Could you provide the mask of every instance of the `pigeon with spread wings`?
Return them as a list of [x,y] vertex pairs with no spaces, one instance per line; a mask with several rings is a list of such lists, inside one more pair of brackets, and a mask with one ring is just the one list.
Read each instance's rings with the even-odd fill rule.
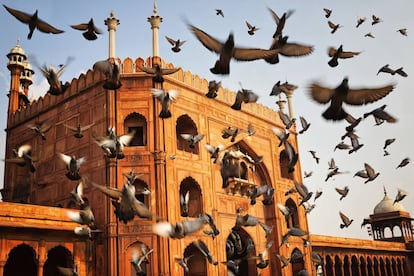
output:
[[88,23],[84,23],[73,25],[70,26],[75,30],[86,31],[81,34],[85,37],[84,38],[91,41],[92,40],[96,40],[97,38],[97,34],[102,34],[102,32],[99,28],[98,29],[94,23],[93,18],[91,18]]
[[348,85],[348,78],[344,78],[340,85],[333,89],[325,87],[315,82],[310,85],[309,93],[312,99],[321,104],[325,104],[330,103],[330,105],[326,111],[321,115],[327,120],[332,120],[336,121],[345,119],[348,121],[352,121],[352,116],[349,114],[342,108],[342,104],[345,103],[352,105],[362,105],[374,102],[383,98],[393,91],[395,85],[388,85],[376,88],[367,88],[351,89]]
[[219,74],[228,75],[230,72],[230,60],[233,58],[239,61],[251,61],[270,57],[276,55],[278,51],[276,50],[269,50],[254,48],[247,48],[235,47],[234,41],[234,37],[233,33],[230,33],[227,40],[224,43],[214,38],[205,32],[201,30],[190,24],[188,24],[190,29],[201,43],[209,50],[215,52],[219,55],[219,60],[217,60],[214,67],[209,70],[214,74]]

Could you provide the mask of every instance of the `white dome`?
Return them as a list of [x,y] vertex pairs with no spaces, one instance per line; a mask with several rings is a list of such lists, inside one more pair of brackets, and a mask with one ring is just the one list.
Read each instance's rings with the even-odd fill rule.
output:
[[385,192],[384,198],[375,206],[374,210],[374,214],[378,214],[391,212],[398,211],[402,211],[406,212],[405,208],[398,202],[397,201],[394,205],[394,201],[392,198],[388,197],[386,193]]

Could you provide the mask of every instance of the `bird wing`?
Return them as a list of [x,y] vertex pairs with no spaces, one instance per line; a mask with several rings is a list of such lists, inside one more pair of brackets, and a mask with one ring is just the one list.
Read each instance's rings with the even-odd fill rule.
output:
[[218,53],[220,53],[220,52],[222,48],[222,42],[219,41],[208,34],[192,25],[189,25],[190,28],[199,41],[208,49],[211,51]]
[[93,68],[94,70],[98,70],[105,74],[112,75],[112,64],[107,60],[101,60],[103,61],[98,61],[94,63]]
[[128,146],[134,137],[135,133],[136,132],[132,132],[127,134],[126,134],[119,137],[119,142],[124,146]]
[[297,191],[300,195],[302,197],[306,197],[306,196],[308,193],[307,187],[302,184],[299,183],[295,181],[295,183],[294,184]]
[[388,95],[394,89],[394,85],[387,85],[387,86],[376,88],[350,89],[345,100],[344,101],[349,104],[352,105],[361,105],[374,102]]
[[340,211],[339,210],[339,214],[341,219],[344,224],[349,224],[350,220],[347,216]]
[[298,43],[287,43],[280,48],[278,53],[284,56],[293,56],[295,57],[308,55],[312,53],[313,51],[313,46],[300,44]]
[[59,153],[59,157],[64,161],[64,163],[68,165],[70,162],[72,158],[69,156],[62,153]]
[[113,199],[118,200],[120,197],[121,199],[122,194],[121,190],[112,187],[108,187],[97,184],[94,182],[90,182],[91,184],[103,193]]
[[36,26],[38,30],[44,33],[50,33],[57,34],[62,33],[65,31],[56,28],[44,21],[38,18]]
[[169,97],[172,101],[178,100],[177,99],[179,95],[179,91],[177,90],[172,90],[174,89],[168,91]]
[[21,146],[18,149],[18,157],[23,157],[24,154],[27,153],[31,151],[31,145],[27,144],[25,144]]
[[366,172],[369,178],[373,177],[375,174],[375,170],[368,164],[366,163],[364,164]]
[[158,100],[162,102],[165,96],[165,94],[164,90],[160,89],[152,88],[151,91],[152,95],[158,99]]
[[278,26],[280,20],[279,16],[270,8],[268,8],[269,12],[270,12],[272,17]]
[[344,189],[336,188],[335,189],[340,195],[344,195],[345,191]]
[[180,135],[183,139],[187,141],[191,141],[192,140],[194,136],[190,134],[180,134]]
[[65,124],[63,125],[70,130],[77,132],[78,130],[78,128],[77,127],[73,127]]
[[355,56],[360,54],[362,52],[355,52],[347,51],[343,51],[345,52],[341,52],[339,56],[340,58],[344,59],[351,58]]
[[328,55],[329,57],[333,57],[337,52],[337,50],[333,47],[329,47],[328,50]]
[[165,36],[166,40],[172,45],[175,46],[176,42],[175,40],[169,37]]
[[233,51],[233,56],[236,60],[243,61],[249,61],[266,58],[271,57],[277,54],[279,51],[274,49],[270,50],[254,48],[245,48],[235,47]]
[[334,29],[336,27],[336,23],[335,25],[332,21],[328,21],[328,24],[331,29]]
[[80,30],[87,30],[88,28],[88,24],[86,23],[81,23],[83,24],[71,25],[69,26],[73,28],[73,29]]
[[316,83],[312,83],[309,88],[310,96],[316,101],[322,104],[324,104],[328,103],[331,99],[335,92],[335,90],[328,88],[322,86]]
[[84,131],[87,130],[92,127],[95,123],[91,123],[91,124],[84,126],[80,128],[80,131]]
[[182,68],[180,67],[176,68],[160,68],[160,70],[162,75],[167,75],[172,74],[180,70]]
[[252,29],[254,27],[247,21],[245,21],[246,25],[248,28],[248,29]]
[[156,234],[163,237],[170,237],[173,232],[174,232],[174,228],[172,224],[168,222],[161,222],[157,223],[152,226],[152,231]]
[[184,221],[182,222],[184,229],[185,234],[188,234],[193,233],[201,229],[205,223],[206,222],[202,219],[196,219],[198,220],[190,221]]
[[8,12],[21,22],[27,24],[31,19],[32,15],[30,15],[24,12],[14,9],[11,8],[6,6],[7,5],[3,5]]

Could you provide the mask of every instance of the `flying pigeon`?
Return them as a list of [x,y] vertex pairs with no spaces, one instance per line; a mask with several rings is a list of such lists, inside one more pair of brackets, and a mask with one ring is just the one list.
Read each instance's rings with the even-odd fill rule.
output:
[[344,150],[350,149],[351,147],[351,146],[347,144],[346,145],[343,141],[339,143],[335,146],[334,151],[337,149]]
[[348,78],[344,78],[341,84],[337,87],[333,89],[324,87],[316,83],[311,84],[310,89],[310,96],[317,102],[323,104],[330,102],[330,106],[328,108],[322,115],[325,119],[337,121],[349,118],[349,114],[342,108],[342,104],[345,103],[352,105],[362,105],[376,101],[386,96],[394,89],[394,85],[389,85],[377,88],[372,88],[350,89],[348,85]]
[[291,260],[289,256],[289,258],[287,258],[279,254],[276,254],[276,255],[280,261],[282,265],[281,266],[282,269],[289,265]]
[[339,194],[341,195],[340,200],[341,200],[347,196],[349,192],[349,190],[348,186],[346,186],[342,189],[339,188],[335,188],[335,189],[338,193]]
[[302,237],[309,234],[308,232],[303,230],[298,227],[294,226],[289,229],[287,233],[282,236],[282,240],[281,247],[284,243],[285,245],[288,241],[288,239],[291,235],[292,236]]
[[20,146],[17,150],[13,148],[13,153],[14,157],[12,158],[7,158],[6,157],[5,162],[12,163],[16,164],[21,167],[27,166],[32,173],[36,171],[34,165],[35,161],[31,155],[31,145],[27,144],[25,144]]
[[280,18],[272,9],[268,8],[269,12],[270,12],[272,17],[277,25],[277,27],[275,32],[273,35],[273,39],[277,40],[276,41],[282,38],[282,33],[286,23],[287,18],[289,18],[294,12],[294,10],[290,10],[286,12],[284,12]]
[[334,34],[338,29],[338,28],[342,27],[342,25],[333,23],[332,21],[328,21],[328,26],[329,26],[331,30],[331,34]]
[[316,190],[314,198],[314,200],[315,202],[317,198],[318,199],[323,193],[322,189],[318,188],[320,189]]
[[98,39],[97,34],[102,34],[102,31],[98,28],[96,27],[94,23],[93,18],[91,18],[88,23],[83,23],[75,25],[71,25],[72,28],[77,30],[86,31],[81,34],[83,35],[85,39],[92,41]]
[[319,164],[319,162],[320,158],[316,156],[316,152],[313,150],[309,150],[309,151],[314,159],[315,159],[316,163]]
[[81,176],[79,175],[79,171],[82,164],[86,161],[85,157],[78,158],[78,159],[74,156],[69,156],[62,153],[60,153],[59,156],[66,165],[67,172],[66,175],[68,179],[73,180],[77,180],[81,179]]
[[218,82],[214,80],[213,81],[209,81],[208,88],[208,92],[206,94],[207,97],[210,98],[216,98],[218,94],[217,95],[218,90],[221,86],[221,81]]
[[410,160],[410,158],[406,157],[408,158],[404,158],[396,168],[398,168],[396,169],[404,167],[409,164]]
[[218,261],[216,260],[215,260],[206,244],[201,240],[197,239],[199,240],[193,241],[193,243],[192,244],[198,248],[201,253],[206,257],[209,262],[210,263],[214,265],[218,265]]
[[383,20],[375,15],[372,15],[372,25],[379,24],[377,23],[383,22]]
[[284,125],[286,129],[290,129],[295,122],[296,120],[296,118],[291,118],[286,114],[280,110],[278,112],[279,117]]
[[170,118],[172,115],[170,111],[170,106],[172,101],[176,101],[178,97],[179,93],[177,90],[169,90],[168,92],[161,89],[152,88],[151,91],[153,96],[158,99],[159,102],[161,103],[162,109],[159,114],[159,117],[164,119],[166,118]]
[[194,147],[195,149],[195,145],[204,138],[204,135],[202,134],[198,134],[194,135],[190,134],[180,134],[180,135],[182,138],[190,143],[189,147],[193,149]]
[[304,178],[307,178],[312,176],[313,175],[313,171],[308,171],[310,172],[304,171]]
[[158,64],[155,64],[154,67],[146,67],[139,65],[137,65],[138,68],[144,72],[148,74],[153,75],[153,81],[157,83],[162,83],[165,81],[164,80],[163,76],[173,74],[180,70],[181,69],[180,67],[174,68],[160,68],[162,67]]
[[328,50],[328,54],[331,58],[328,63],[330,67],[336,67],[338,64],[338,59],[348,59],[360,54],[360,52],[343,51],[343,46],[341,45],[336,49],[332,47],[331,46]]
[[34,130],[35,134],[41,136],[42,140],[46,140],[45,133],[49,131],[51,129],[51,125],[44,122],[40,122],[42,123],[37,123],[33,125],[29,125],[29,128],[33,130]]
[[389,64],[387,64],[383,66],[378,70],[377,75],[382,72],[383,73],[387,73],[393,75],[397,74],[403,77],[407,77],[408,75],[404,70],[403,72],[403,67],[397,68],[399,69],[394,70],[389,67]]
[[313,52],[313,46],[303,44],[294,42],[288,42],[288,36],[278,36],[274,38],[268,50],[276,50],[276,54],[264,58],[267,63],[273,64],[277,64],[279,61],[279,54],[283,56],[290,57],[299,57],[309,55]]
[[264,205],[269,205],[273,204],[273,202],[274,188],[268,185],[259,185],[261,186],[256,186],[252,188],[252,189],[248,191],[248,195],[250,199],[250,203],[251,205],[255,205],[256,203],[256,198],[262,195],[263,195],[263,201],[262,201]]
[[240,230],[241,227],[255,226],[259,224],[260,220],[256,217],[248,214],[244,215],[240,215],[243,210],[243,208],[237,208],[237,212],[236,221],[234,227],[231,229],[234,231]]
[[287,154],[289,162],[288,163],[288,172],[291,173],[293,172],[295,168],[294,168],[298,160],[298,156],[299,157],[294,148],[289,141],[285,140],[283,144],[284,144],[285,150]]
[[188,235],[192,234],[200,230],[208,221],[204,215],[200,215],[199,217],[194,220],[190,220],[179,222],[175,224],[166,221],[157,223],[153,225],[152,229],[154,233],[160,236],[165,237],[176,239],[181,239]]
[[368,34],[367,32],[364,36],[366,37],[375,38],[375,37],[370,31]]
[[332,12],[332,10],[327,8],[323,8],[323,10],[325,13],[325,17],[328,18],[329,18]]
[[213,159],[213,163],[216,163],[218,159],[219,155],[218,157],[219,151],[225,147],[221,145],[216,146],[216,147],[211,145],[211,144],[206,143],[205,146],[205,147],[208,151],[210,154],[210,159]]
[[303,184],[299,183],[295,181],[294,183],[296,191],[298,192],[301,197],[301,202],[300,200],[299,206],[303,205],[306,202],[312,197],[313,193],[314,192],[309,192],[307,187]]
[[91,123],[91,124],[83,126],[80,125],[82,124],[78,124],[76,127],[67,125],[68,124],[64,124],[65,127],[73,132],[74,132],[74,137],[79,139],[83,137],[84,136],[82,132],[83,132],[87,130],[92,127],[95,123]]
[[4,5],[3,5],[8,12],[21,22],[28,25],[29,27],[29,33],[27,37],[30,40],[32,37],[34,30],[37,29],[41,32],[46,33],[48,33],[57,34],[65,32],[56,28],[46,22],[42,20],[38,17],[38,11],[37,9],[33,15],[29,14],[19,10],[13,9]]
[[407,195],[407,192],[401,189],[398,189],[398,192],[393,203],[393,205],[398,202],[399,202],[404,199]]
[[95,62],[93,66],[93,70],[97,70],[104,74],[106,78],[106,79],[103,85],[104,88],[110,90],[114,90],[119,89],[122,85],[121,81],[120,80],[120,66],[117,60],[113,58],[108,58],[110,59]]
[[125,156],[123,152],[124,147],[129,145],[135,135],[135,131],[119,136],[116,135],[114,127],[108,127],[108,135],[104,137],[94,137],[96,142],[102,149],[107,157],[112,158],[123,159]]
[[336,168],[337,168],[334,158],[330,158],[332,159],[328,162],[328,169],[332,170]]
[[85,200],[85,203],[81,205],[81,209],[79,211],[75,211],[69,210],[67,212],[68,217],[73,221],[78,223],[82,225],[86,225],[92,227],[94,227],[95,219],[94,220],[94,215],[90,206],[87,200]]
[[386,121],[389,123],[393,123],[397,122],[397,119],[384,110],[385,109],[387,105],[382,105],[382,106],[371,111],[363,114],[364,119],[371,115],[373,116],[375,120],[377,125],[384,121]]
[[250,35],[254,35],[257,30],[259,30],[259,28],[256,28],[258,27],[251,25],[248,21],[244,22],[246,23],[248,30],[248,34]]
[[243,89],[239,90],[238,89],[236,96],[235,101],[231,107],[232,109],[237,110],[241,110],[241,106],[243,102],[246,103],[254,103],[258,100],[259,96],[259,95],[255,93],[251,90],[241,88]]
[[220,15],[220,16],[224,17],[224,14],[222,10],[220,9],[215,9],[216,13],[216,15]]
[[357,23],[356,28],[357,28],[363,23],[366,21],[366,17],[358,17],[357,19]]
[[380,173],[375,171],[369,164],[365,163],[364,164],[365,169],[359,171],[354,174],[354,177],[357,176],[364,178],[368,179],[364,182],[365,184],[376,179]]
[[284,216],[286,220],[292,215],[292,210],[290,210],[290,208],[282,204],[278,203],[277,202],[277,206],[280,211]]
[[364,146],[364,144],[360,144],[358,139],[359,137],[355,135],[352,135],[350,138],[351,142],[351,146],[352,148],[347,152],[350,154],[354,152],[357,152],[360,148]]
[[398,32],[402,35],[404,36],[408,36],[407,29],[408,28],[401,28],[403,29],[398,29],[397,32]]
[[346,228],[350,226],[353,221],[353,219],[351,219],[344,214],[340,211],[339,214],[342,221],[341,225],[340,223],[340,228],[342,229],[346,227]]
[[66,61],[66,65],[64,64],[60,64],[58,70],[53,66],[50,65],[48,66],[45,64],[42,66],[37,65],[37,61],[35,59],[34,62],[48,82],[49,86],[49,90],[46,92],[48,93],[55,96],[63,94],[69,87],[70,85],[67,81],[64,85],[60,80],[60,76],[61,77],[69,63],[75,58],[71,57],[68,57]]
[[235,127],[228,126],[222,130],[222,138],[226,139],[230,137],[231,137],[231,142],[235,142],[236,136],[239,134],[240,130],[239,128],[235,128]]
[[174,46],[170,49],[174,52],[177,53],[181,51],[181,48],[180,47],[186,42],[185,40],[183,41],[179,39],[177,40],[175,40],[169,37],[165,36],[166,40],[172,45]]
[[233,58],[240,61],[251,61],[268,57],[274,56],[279,51],[275,50],[269,50],[253,48],[245,48],[235,47],[234,41],[234,37],[231,32],[226,42],[221,42],[211,36],[203,31],[189,24],[189,27],[200,42],[209,50],[215,52],[219,55],[219,60],[217,60],[214,67],[209,70],[214,74],[219,74],[228,75],[230,72],[230,60]]
[[311,124],[307,122],[307,121],[303,116],[299,116],[299,117],[301,124],[302,128],[299,132],[299,134],[303,134],[306,130],[307,131]]
[[148,255],[152,253],[153,252],[153,248],[149,250],[147,246],[143,244],[142,245],[141,249],[142,253],[141,255],[139,254],[137,249],[135,249],[132,253],[132,259],[130,262],[132,266],[133,266],[136,273],[136,275],[146,275],[145,271],[142,266],[143,263],[145,263],[149,262]]
[[189,272],[188,262],[190,258],[191,258],[195,255],[190,255],[190,256],[182,258],[175,257],[175,262],[179,264],[184,270],[185,272]]
[[71,192],[72,197],[76,203],[80,206],[81,206],[85,203],[83,198],[84,196],[83,192],[85,180],[81,179],[74,189]]

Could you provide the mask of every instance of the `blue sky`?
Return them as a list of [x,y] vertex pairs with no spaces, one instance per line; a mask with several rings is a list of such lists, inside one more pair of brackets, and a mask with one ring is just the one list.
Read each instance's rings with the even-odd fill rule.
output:
[[[412,197],[414,173],[411,163],[400,169],[395,169],[401,160],[407,157],[414,158],[414,149],[411,145],[414,134],[411,122],[414,84],[411,80],[413,72],[414,57],[411,52],[414,41],[410,31],[414,29],[414,20],[412,13],[414,2],[406,0],[386,1],[381,0],[351,1],[314,0],[266,1],[262,0],[252,1],[229,0],[225,1],[157,0],[158,14],[164,18],[159,30],[160,40],[160,55],[164,60],[207,79],[221,80],[224,87],[237,91],[241,82],[244,88],[251,89],[260,95],[259,102],[276,109],[276,98],[268,96],[272,87],[278,80],[291,82],[299,87],[293,96],[295,118],[302,115],[312,124],[309,131],[298,137],[302,170],[314,172],[311,177],[303,180],[310,190],[323,189],[323,196],[316,201],[316,207],[308,216],[311,233],[349,237],[368,238],[366,229],[359,228],[363,218],[371,214],[375,205],[382,199],[384,185],[390,197],[394,197],[400,187],[409,193],[402,203],[408,212],[414,213],[414,201]],[[95,62],[106,58],[108,54],[108,34],[103,22],[112,10],[120,22],[116,34],[116,55],[122,59],[127,58],[147,57],[151,55],[151,32],[147,17],[152,14],[153,1],[103,1],[99,0],[79,1],[36,1],[10,0],[1,3],[30,14],[39,9],[39,17],[58,28],[65,30],[64,34],[52,35],[35,31],[32,40],[27,40],[28,27],[15,19],[4,8],[0,8],[2,35],[0,67],[0,110],[0,128],[5,129],[10,75],[6,66],[8,61],[6,55],[19,39],[21,46],[30,57],[34,57],[42,64],[62,64],[70,55],[75,58],[62,76],[62,81],[68,81],[89,69]],[[327,107],[313,102],[308,95],[308,86],[315,81],[332,88],[336,87],[346,75],[351,88],[380,86],[392,83],[396,84],[394,91],[383,100],[361,107],[345,107],[347,111],[357,117],[386,103],[387,111],[399,119],[397,123],[375,126],[372,117],[362,121],[356,131],[365,147],[350,155],[345,151],[332,151],[344,133],[345,122],[332,123],[324,120],[320,115]],[[280,64],[270,65],[261,60],[252,62],[231,62],[229,76],[214,76],[208,69],[213,66],[217,56],[203,47],[186,26],[185,20],[220,40],[225,40],[230,32],[234,33],[236,46],[268,48],[276,26],[266,7],[271,8],[279,15],[289,10],[295,11],[285,24],[284,35],[289,35],[289,41],[313,45],[315,50],[312,55],[300,58],[280,57]],[[345,51],[362,51],[360,55],[348,60],[340,60],[337,68],[328,67],[327,49],[332,46],[336,48],[342,44]],[[91,17],[104,33],[95,41],[88,41],[83,38],[80,31],[72,30],[69,25],[87,22]],[[382,174],[374,181],[364,185],[363,179],[353,177],[355,172],[363,169],[365,161]],[[40,71],[34,67],[35,73],[29,96],[36,98],[45,93],[47,85]],[[409,76],[405,78],[377,73],[378,69],[388,63],[391,68],[403,67]],[[340,170],[349,172],[324,182],[328,168],[327,162],[334,157]],[[330,20],[343,26],[335,34],[331,34],[322,8],[328,8],[333,10]],[[187,41],[179,54],[173,53],[164,36]],[[347,229],[339,229],[339,210],[354,219],[354,223]],[[389,147],[390,155],[384,158],[382,148],[386,138],[396,138],[396,142]],[[351,189],[349,195],[341,201],[334,188],[347,186]],[[246,20],[260,29],[253,37],[247,34]],[[0,156],[4,156],[5,132],[0,134]],[[384,21],[373,26],[370,19],[374,13]],[[316,164],[308,150],[315,150],[320,159],[320,164]],[[368,18],[357,30],[356,23],[358,16]],[[403,36],[396,31],[402,28],[408,28],[408,37]],[[215,8],[223,9],[224,18],[215,15]],[[369,32],[375,35],[374,39],[363,36]]]

